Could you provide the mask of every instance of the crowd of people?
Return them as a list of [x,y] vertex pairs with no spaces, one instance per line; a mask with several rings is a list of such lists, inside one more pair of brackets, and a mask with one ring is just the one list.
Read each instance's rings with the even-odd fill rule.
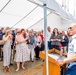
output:
[[2,28],[0,31],[0,40],[4,40],[4,44],[3,42],[1,46],[0,44],[0,60],[3,60],[3,68],[4,66],[3,71],[6,72],[6,71],[10,72],[10,68],[11,58],[12,56],[17,65],[16,71],[19,71],[20,65],[20,63],[22,63],[21,67],[23,68],[21,69],[25,69],[24,64],[26,61],[30,61],[34,62],[35,58],[37,59],[35,60],[39,60],[40,59],[39,54],[40,51],[44,50],[44,46],[43,42],[44,38],[42,33],[43,33],[43,31],[41,32],[34,32],[32,29],[28,31],[29,30],[21,29],[17,29],[12,31],[9,27],[4,28],[6,29]]
[[[44,36],[44,31],[42,30],[38,32],[34,31],[33,29],[29,30],[21,29],[12,30],[8,27],[4,28],[1,28],[0,33],[0,40],[4,40],[5,42],[1,45],[0,46],[0,60],[3,60],[3,68],[4,66],[3,71],[6,72],[6,71],[10,72],[10,68],[11,58],[12,56],[14,60],[15,61],[17,66],[16,71],[19,71],[20,65],[20,63],[22,63],[21,67],[23,68],[21,69],[25,69],[24,65],[26,61],[30,61],[34,62],[35,59],[38,60],[40,59],[39,54],[39,52],[44,50],[45,46],[44,41],[45,37]],[[59,45],[61,44],[62,45],[63,51],[65,54],[66,55],[67,55],[68,45],[69,39],[68,34],[69,33],[65,34],[65,31],[59,32],[60,31],[56,28],[53,29],[53,31],[51,31],[51,27],[49,25],[47,28],[48,33],[47,31],[47,35],[48,49],[49,50],[53,48],[56,48],[57,50],[61,50],[60,49]],[[13,52],[13,56],[12,54]]]
[[48,25],[47,31],[48,30],[47,36],[48,40],[48,49],[50,49],[54,48],[58,50],[62,49],[60,47],[61,44],[64,54],[65,52],[65,55],[67,55],[68,45],[70,35],[69,37],[68,32],[67,30],[67,34],[65,31],[61,31],[61,32],[56,28],[52,29],[54,30],[52,32],[51,29]]

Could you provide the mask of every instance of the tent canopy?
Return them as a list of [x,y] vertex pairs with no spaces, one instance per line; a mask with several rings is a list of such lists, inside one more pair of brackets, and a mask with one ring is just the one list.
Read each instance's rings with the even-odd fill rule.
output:
[[[7,27],[7,26],[15,28],[27,28],[39,21],[39,20],[43,18],[43,8],[40,7],[26,0],[11,0],[10,3],[9,0],[0,0],[0,10],[2,10],[1,12],[0,13],[0,27]],[[3,10],[2,9],[7,3],[8,1],[9,3],[8,4]],[[51,13],[49,11],[48,10],[47,14]]]
[[[0,27],[7,27],[8,26],[14,28],[28,28],[36,23],[43,18],[43,8],[33,3],[29,2],[30,1],[45,1],[43,0],[0,0]],[[48,4],[51,5],[52,12],[53,12],[53,8],[55,11],[55,7],[58,6],[57,7],[56,11],[58,8],[61,9],[60,6],[57,4],[55,4],[53,0],[48,0],[53,2],[54,3]],[[62,14],[61,10],[59,12],[59,10],[55,13],[60,13],[61,12]],[[47,11],[47,13],[48,15],[51,11]],[[57,5],[55,6],[53,5]],[[49,7],[51,6],[47,6]]]
[[62,5],[59,5],[55,0],[27,0],[33,3],[38,5],[43,6],[44,2],[44,1],[48,1],[45,3],[47,4],[47,8],[51,10],[49,11],[51,11],[56,14],[63,18],[73,21],[75,21],[74,17],[70,14],[67,12],[66,13],[66,9],[65,11],[61,6]]

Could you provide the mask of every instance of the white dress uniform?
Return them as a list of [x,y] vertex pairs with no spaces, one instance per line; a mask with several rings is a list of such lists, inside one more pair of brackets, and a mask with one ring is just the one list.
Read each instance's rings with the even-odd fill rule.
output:
[[68,49],[68,57],[72,55],[76,52],[76,34],[74,35],[70,38]]
[[[74,35],[70,38],[68,51],[68,56],[69,58],[72,54],[73,56],[76,51],[76,34]],[[76,61],[72,61],[74,62],[69,62],[67,65],[66,71],[65,71],[64,75],[76,75]]]

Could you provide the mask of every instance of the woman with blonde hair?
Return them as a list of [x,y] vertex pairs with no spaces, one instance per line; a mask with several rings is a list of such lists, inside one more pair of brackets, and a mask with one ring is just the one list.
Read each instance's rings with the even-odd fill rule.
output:
[[6,39],[7,39],[5,43],[4,42],[3,51],[3,61],[4,59],[3,64],[4,68],[3,71],[6,72],[6,71],[10,72],[10,65],[9,67],[10,63],[11,53],[11,49],[12,39],[11,30],[9,29],[7,30],[6,31],[6,32],[4,36],[3,35],[3,40]]

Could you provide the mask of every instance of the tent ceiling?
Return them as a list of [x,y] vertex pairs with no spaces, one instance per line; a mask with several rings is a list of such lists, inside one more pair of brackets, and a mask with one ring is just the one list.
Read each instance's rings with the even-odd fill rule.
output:
[[[0,12],[0,27],[4,27],[2,26],[6,27],[7,26],[15,28],[27,28],[39,21],[39,20],[43,18],[43,8],[39,7],[37,7],[38,6],[26,0],[11,0],[7,6],[1,11],[3,12]],[[0,0],[0,10],[4,7],[9,0]],[[25,16],[27,17],[24,18],[21,22],[20,20]],[[37,8],[33,11],[32,11],[36,6]],[[49,11],[48,10],[47,14],[51,13]],[[27,16],[26,15],[28,14],[29,13],[31,13]],[[20,23],[17,23],[18,22]]]
[[[60,5],[54,0],[27,0],[29,1],[40,6],[43,6],[45,2],[47,5],[48,10],[49,9],[54,13],[58,15],[62,18],[69,19],[67,20],[75,21],[74,17],[72,16],[67,12],[66,13],[66,9],[65,11],[61,6],[62,5]],[[47,1],[47,2],[46,3],[46,1]]]
[[9,0],[0,0],[0,11],[4,6]]
[[[33,25],[43,18],[43,8],[36,5],[36,4],[29,2],[30,1],[44,1],[42,0],[0,0],[0,12],[1,10],[0,15],[0,27],[7,27],[7,26],[15,28],[28,28],[32,25]],[[58,4],[53,1],[53,0],[48,0],[53,2],[52,3],[51,6],[48,7],[54,7],[52,8],[58,10],[58,8],[56,9],[54,5],[56,4],[56,6],[59,7],[59,5],[57,5]],[[47,15],[48,14],[52,11],[47,11]],[[72,19],[71,15],[70,18]]]

